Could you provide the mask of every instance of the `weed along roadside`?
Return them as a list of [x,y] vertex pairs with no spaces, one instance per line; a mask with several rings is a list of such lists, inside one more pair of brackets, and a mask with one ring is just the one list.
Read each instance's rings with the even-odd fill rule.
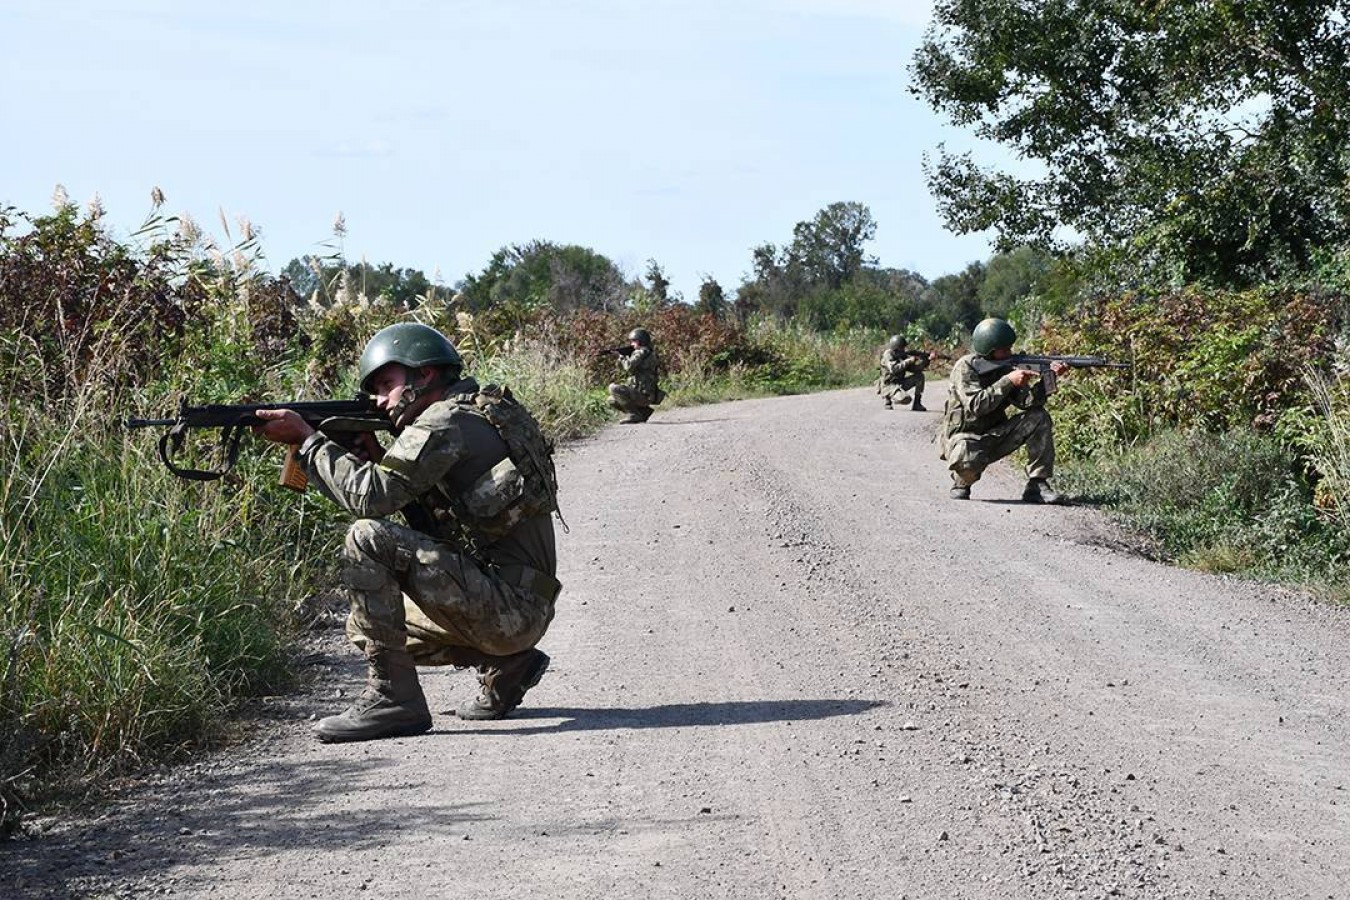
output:
[[[863,383],[870,377],[877,333],[862,329],[831,335],[769,318],[739,323],[682,305],[560,315],[550,309],[494,308],[475,314],[434,290],[413,305],[340,293],[303,300],[279,280],[247,265],[203,273],[199,248],[168,238],[141,252],[120,244],[72,206],[29,220],[30,232],[0,231],[0,271],[4,292],[0,339],[12,391],[0,432],[4,607],[0,612],[5,664],[0,687],[0,782],[4,828],[14,829],[30,811],[98,795],[119,776],[187,756],[225,736],[236,703],[293,687],[294,604],[333,587],[340,532],[337,514],[312,492],[299,496],[276,485],[280,460],[243,436],[235,468],[219,483],[176,479],[158,460],[158,434],[123,429],[126,418],[171,416],[181,403],[351,398],[355,356],[366,337],[391,321],[425,319],[453,334],[484,380],[507,384],[530,404],[551,437],[563,441],[589,434],[612,417],[604,402],[604,383],[614,372],[597,364],[592,351],[642,322],[663,339],[665,407]],[[187,434],[180,456],[218,467],[218,429]],[[67,313],[11,317],[32,296],[41,296]],[[35,284],[62,283],[64,292],[38,291]]]
[[[97,794],[121,775],[186,756],[221,739],[238,703],[293,688],[296,629],[291,607],[333,587],[341,526],[336,511],[312,493],[295,494],[275,484],[280,460],[244,437],[233,470],[217,484],[183,481],[161,466],[155,436],[122,427],[127,417],[170,418],[181,404],[349,400],[356,356],[367,337],[394,321],[423,321],[451,336],[481,381],[506,384],[529,405],[552,440],[580,439],[615,418],[605,401],[607,383],[623,377],[614,360],[596,353],[641,326],[659,345],[664,398],[652,421],[682,406],[869,384],[890,334],[904,330],[912,345],[964,350],[970,313],[951,298],[957,284],[866,266],[840,287],[792,288],[769,268],[743,285],[733,301],[706,283],[695,305],[664,294],[653,277],[615,281],[612,264],[596,293],[510,293],[513,277],[558,271],[569,259],[604,260],[567,247],[532,245],[450,290],[393,280],[372,296],[351,286],[379,273],[364,264],[315,260],[319,275],[302,287],[255,266],[256,239],[244,236],[225,267],[209,267],[199,238],[167,231],[141,248],[120,244],[90,215],[66,204],[50,216],[11,216],[0,231],[0,345],[12,388],[0,432],[4,677],[0,682],[0,787],[7,830],[31,811]],[[1322,295],[1251,291],[1197,295],[1195,290],[1101,307],[1046,301],[1034,341],[1045,352],[1102,353],[1160,374],[1150,380],[1082,374],[1066,380],[1055,403],[1067,483],[1081,503],[1099,502],[1155,536],[1170,558],[1198,567],[1343,589],[1346,388],[1326,374],[1333,352],[1334,304]],[[1289,346],[1307,348],[1276,364],[1260,348],[1218,339],[1250,322],[1294,333]],[[185,436],[185,460],[217,451],[218,435],[209,429]],[[929,370],[930,403],[943,395],[940,369]],[[905,494],[881,471],[875,492]]]

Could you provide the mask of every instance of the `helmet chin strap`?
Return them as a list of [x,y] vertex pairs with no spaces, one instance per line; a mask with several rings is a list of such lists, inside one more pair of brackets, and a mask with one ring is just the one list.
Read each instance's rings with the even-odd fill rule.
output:
[[[406,383],[403,387],[398,401],[389,411],[389,416],[396,432],[400,431],[412,422],[412,417],[408,416],[409,409],[423,396],[427,393],[445,386],[457,379],[458,375],[442,369],[426,383],[420,387]],[[410,372],[415,371],[404,367]]]

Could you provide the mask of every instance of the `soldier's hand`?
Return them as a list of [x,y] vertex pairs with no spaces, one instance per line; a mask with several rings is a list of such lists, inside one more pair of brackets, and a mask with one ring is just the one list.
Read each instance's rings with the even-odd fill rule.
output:
[[1038,374],[1036,371],[1027,369],[1013,369],[1006,377],[1010,380],[1015,388],[1021,388],[1027,386]]
[[315,429],[311,426],[296,411],[281,409],[261,409],[254,412],[259,419],[268,420],[263,424],[252,427],[253,433],[270,441],[291,445],[297,445],[304,442],[308,437],[315,433]]
[[352,452],[359,459],[363,461],[372,461],[377,463],[381,461],[385,452],[383,447],[371,432],[359,432],[354,437],[353,442],[354,446]]
[[1051,371],[1057,376],[1062,376],[1070,371],[1070,367],[1065,363],[1059,361],[1051,362]]

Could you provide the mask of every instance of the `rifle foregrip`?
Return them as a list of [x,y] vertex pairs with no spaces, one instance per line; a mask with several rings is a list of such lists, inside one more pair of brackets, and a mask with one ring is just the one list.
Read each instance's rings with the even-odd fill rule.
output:
[[289,445],[280,475],[279,484],[297,492],[305,492],[309,480],[299,457],[298,445]]

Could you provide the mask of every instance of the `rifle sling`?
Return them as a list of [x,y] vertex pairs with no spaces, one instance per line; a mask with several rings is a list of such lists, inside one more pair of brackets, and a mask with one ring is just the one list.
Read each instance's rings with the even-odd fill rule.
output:
[[187,430],[186,422],[180,422],[162,436],[158,443],[159,455],[166,466],[173,474],[185,479],[197,481],[211,481],[220,479],[233,468],[237,460],[238,450],[243,431],[245,426],[239,425],[222,427],[220,443],[224,464],[218,471],[205,470],[182,467],[175,465],[172,460],[173,455],[182,449]]

